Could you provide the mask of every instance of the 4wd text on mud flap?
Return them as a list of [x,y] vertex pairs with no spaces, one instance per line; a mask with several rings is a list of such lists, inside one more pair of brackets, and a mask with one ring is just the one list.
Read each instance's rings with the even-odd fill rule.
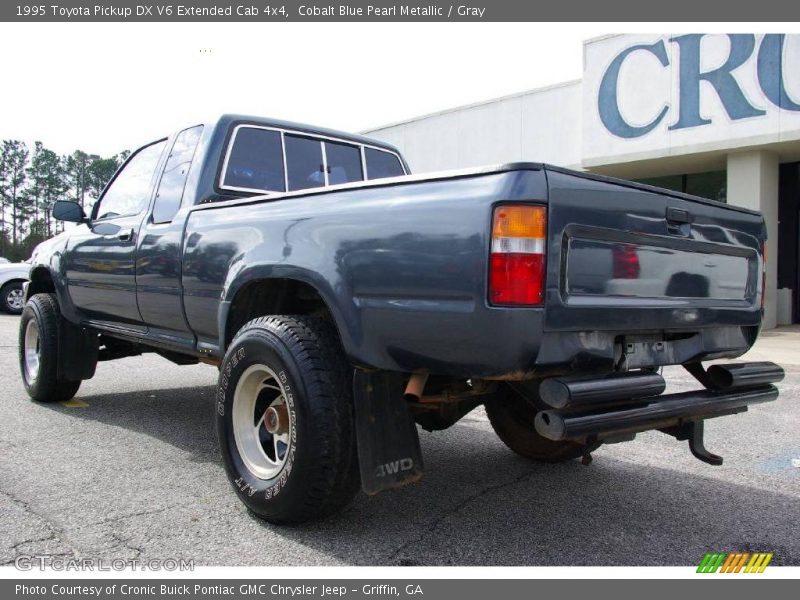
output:
[[413,469],[414,463],[411,458],[405,458],[393,461],[378,466],[376,470],[376,477],[382,477]]

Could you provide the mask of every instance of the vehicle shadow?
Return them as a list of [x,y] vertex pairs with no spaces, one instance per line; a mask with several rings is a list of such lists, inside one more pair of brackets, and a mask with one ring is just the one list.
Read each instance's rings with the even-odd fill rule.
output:
[[[222,501],[221,520],[249,526],[265,549],[276,542],[300,545],[330,558],[329,563],[363,565],[696,565],[705,552],[741,550],[775,552],[773,564],[800,564],[800,536],[796,535],[800,509],[796,497],[739,483],[731,483],[688,473],[678,464],[666,469],[638,464],[633,449],[630,462],[607,457],[601,448],[588,468],[575,461],[558,465],[535,465],[513,454],[500,442],[479,415],[471,416],[446,432],[420,434],[426,466],[425,478],[416,484],[370,497],[360,493],[351,507],[327,520],[291,527],[275,527],[256,518],[233,500],[233,492]],[[213,477],[225,478],[214,430],[213,387],[198,387],[83,396],[90,406],[76,410],[54,404],[53,410],[150,436],[191,454],[190,462],[215,463],[220,468],[209,471]],[[259,555],[241,553],[238,564],[261,564]],[[129,487],[132,481],[121,477],[114,485]],[[180,515],[174,525],[180,528]]]
[[171,388],[109,394],[85,394],[81,390],[75,400],[88,405],[77,408],[59,403],[40,405],[70,416],[123,428],[155,438],[189,454],[194,462],[219,462],[219,449],[215,431],[213,410],[214,386],[199,386],[187,388]]

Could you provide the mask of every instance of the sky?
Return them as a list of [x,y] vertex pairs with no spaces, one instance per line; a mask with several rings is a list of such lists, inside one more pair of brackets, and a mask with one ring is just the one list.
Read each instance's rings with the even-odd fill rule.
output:
[[556,32],[540,24],[371,23],[353,24],[290,23],[182,24],[87,24],[83,23],[5,24],[0,24],[3,91],[0,95],[0,139],[38,140],[62,155],[79,149],[104,156],[135,148],[178,129],[227,112],[266,116],[355,132],[449,108],[581,78],[583,40],[605,33],[602,24],[571,25]]
[[[38,140],[62,155],[77,149],[106,156],[134,148],[185,127],[225,113],[250,114],[357,132],[430,113],[582,78],[583,41],[616,32],[664,34],[671,31],[748,32],[757,27],[750,23],[295,23],[0,23],[0,139]],[[758,23],[758,31],[787,31],[787,23]]]

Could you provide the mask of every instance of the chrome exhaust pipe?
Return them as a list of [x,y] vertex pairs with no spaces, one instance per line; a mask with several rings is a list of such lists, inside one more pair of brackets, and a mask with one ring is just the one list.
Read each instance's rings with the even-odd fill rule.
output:
[[782,381],[785,375],[783,368],[773,362],[754,362],[750,363],[739,363],[717,364],[710,366],[707,371],[707,375],[714,388],[722,390],[742,388],[774,383]]
[[549,406],[556,409],[590,408],[615,405],[662,394],[667,386],[661,374],[649,372],[629,372],[602,378],[570,377],[547,378],[539,385],[539,397]]
[[683,420],[704,419],[745,409],[750,404],[772,401],[778,397],[778,390],[772,385],[763,385],[759,387],[720,391],[704,390],[672,394],[651,399],[651,403],[644,406],[588,414],[566,415],[554,410],[545,410],[536,415],[534,423],[536,431],[545,438],[556,441],[585,438],[591,436],[600,438],[614,434],[639,432],[672,426]]

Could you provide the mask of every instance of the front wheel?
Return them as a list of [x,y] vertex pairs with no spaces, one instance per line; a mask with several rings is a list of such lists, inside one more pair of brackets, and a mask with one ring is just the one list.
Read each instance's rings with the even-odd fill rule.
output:
[[219,439],[227,474],[239,497],[252,512],[273,523],[296,523],[326,516],[339,511],[351,501],[359,486],[352,398],[352,370],[346,361],[338,337],[330,324],[320,319],[301,316],[273,316],[255,319],[244,326],[231,343],[222,365],[217,390],[216,416]]
[[37,402],[52,402],[69,400],[74,396],[81,385],[81,381],[70,381],[58,377],[59,327],[62,317],[54,294],[36,294],[29,301],[23,311],[20,319],[19,342],[19,362],[24,386],[30,397]]
[[570,441],[554,441],[543,437],[535,430],[534,419],[537,413],[546,407],[540,402],[528,400],[509,386],[504,386],[496,396],[486,403],[485,408],[489,421],[498,437],[514,452],[524,457],[538,462],[553,463],[561,462],[581,457],[587,452],[589,446]]

